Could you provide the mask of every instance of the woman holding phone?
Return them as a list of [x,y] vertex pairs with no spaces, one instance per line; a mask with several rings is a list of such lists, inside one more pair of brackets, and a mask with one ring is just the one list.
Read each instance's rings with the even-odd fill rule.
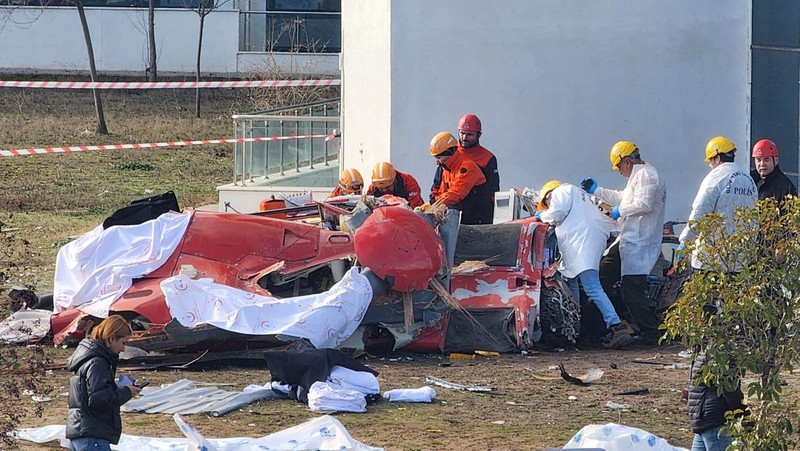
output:
[[118,444],[122,429],[120,406],[138,394],[142,388],[134,385],[119,387],[115,381],[115,376],[119,353],[123,351],[132,333],[130,326],[121,316],[113,315],[104,320],[92,330],[89,337],[82,340],[67,362],[67,368],[74,373],[69,382],[68,414],[66,430],[66,437],[71,441],[71,449],[75,451],[96,450],[110,450],[110,444]]

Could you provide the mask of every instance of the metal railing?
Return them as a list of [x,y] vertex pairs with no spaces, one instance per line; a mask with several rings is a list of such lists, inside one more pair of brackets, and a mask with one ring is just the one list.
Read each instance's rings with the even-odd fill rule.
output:
[[234,160],[233,183],[243,185],[254,182],[254,178],[261,177],[269,180],[271,176],[284,176],[287,172],[300,173],[302,168],[314,169],[316,165],[329,166],[331,161],[338,161],[340,145],[339,128],[340,99],[336,98],[302,105],[233,116],[235,138],[247,138],[281,136],[335,135],[330,141],[323,137],[315,138],[302,138],[286,140],[236,143],[234,147]]

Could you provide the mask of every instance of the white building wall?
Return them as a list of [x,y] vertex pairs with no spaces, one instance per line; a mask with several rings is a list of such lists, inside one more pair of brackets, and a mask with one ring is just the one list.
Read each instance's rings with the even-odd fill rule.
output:
[[[375,163],[386,160],[399,161],[389,149],[398,149],[399,141],[393,140],[393,133],[404,134],[402,130],[392,126],[392,111],[395,105],[404,101],[392,96],[392,79],[396,68],[392,63],[391,35],[392,19],[388,1],[348,0],[342,2],[342,73],[347,67],[347,86],[342,86],[342,109],[341,126],[343,130],[352,130],[353,134],[343,138],[343,149],[346,145],[348,150],[340,154],[340,164],[342,168],[357,167],[368,180]],[[407,66],[406,70],[418,70]],[[413,138],[410,142],[416,144]]]
[[[56,70],[88,71],[88,60],[78,14],[74,8],[26,8],[0,7],[0,71],[13,72],[33,71],[52,72]],[[118,8],[87,8],[86,12],[98,70],[102,72],[143,72],[147,66],[146,9]],[[199,23],[199,16],[194,11],[178,9],[158,9],[155,17],[159,72],[193,73],[195,69]],[[237,10],[216,10],[205,18],[201,71],[205,73],[233,74],[237,72],[237,64],[239,15]]]
[[602,186],[623,189],[625,180],[611,170],[608,153],[616,140],[633,140],[640,146],[644,158],[656,166],[668,184],[667,219],[686,218],[699,183],[709,169],[703,161],[705,143],[715,135],[727,135],[743,148],[738,162],[745,168],[748,163],[749,86],[748,82],[750,6],[747,0],[733,0],[721,8],[715,0],[679,0],[652,2],[625,0],[350,0],[342,2],[343,40],[343,144],[345,165],[358,167],[368,177],[372,164],[387,157],[401,170],[413,173],[427,191],[435,166],[426,149],[432,136],[443,129],[455,133],[458,117],[470,111],[482,118],[484,133],[481,142],[498,156],[502,191],[513,186],[539,187],[552,178],[577,184],[585,176],[594,175]]

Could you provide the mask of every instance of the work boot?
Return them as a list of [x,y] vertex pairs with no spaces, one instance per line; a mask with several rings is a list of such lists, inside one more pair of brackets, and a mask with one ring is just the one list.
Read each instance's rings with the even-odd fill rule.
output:
[[634,341],[630,331],[630,327],[626,323],[622,322],[609,327],[611,335],[607,342],[604,343],[604,347],[612,349],[620,349],[631,344]]

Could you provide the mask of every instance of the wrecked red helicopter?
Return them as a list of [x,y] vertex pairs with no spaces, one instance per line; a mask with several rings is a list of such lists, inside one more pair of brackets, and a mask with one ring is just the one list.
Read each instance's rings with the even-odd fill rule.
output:
[[[342,347],[362,347],[368,351],[467,352],[478,350],[509,352],[532,347],[544,333],[557,334],[574,341],[580,330],[579,308],[560,284],[555,269],[556,241],[547,225],[530,218],[494,225],[470,226],[458,225],[458,212],[426,214],[412,211],[401,202],[370,199],[365,203],[353,198],[314,203],[303,207],[282,208],[255,214],[216,213],[187,210],[188,223],[173,251],[158,268],[132,280],[129,288],[110,304],[107,312],[125,316],[137,329],[131,345],[150,351],[160,350],[237,349],[285,345],[287,337],[246,335],[209,326],[186,329],[173,318],[160,284],[167,278],[179,275],[193,279],[205,279],[257,295],[286,299],[326,291],[352,267],[370,268],[375,292],[356,332]],[[63,309],[51,317],[51,328],[56,344],[69,343],[82,337],[85,329],[98,319],[76,307]]]

